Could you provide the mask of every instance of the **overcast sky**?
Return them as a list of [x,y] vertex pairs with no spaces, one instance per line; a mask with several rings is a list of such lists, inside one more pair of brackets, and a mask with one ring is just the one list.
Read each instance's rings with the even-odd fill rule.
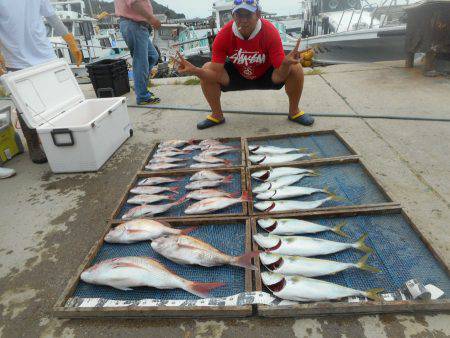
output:
[[[156,2],[169,7],[171,9],[179,13],[185,14],[189,18],[211,16],[213,0],[155,0]],[[259,0],[263,10],[267,12],[276,13],[280,15],[293,14],[299,14],[300,0]]]

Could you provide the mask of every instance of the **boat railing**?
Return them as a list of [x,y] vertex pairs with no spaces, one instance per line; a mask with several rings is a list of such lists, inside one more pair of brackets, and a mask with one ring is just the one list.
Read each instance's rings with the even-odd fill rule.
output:
[[[361,21],[364,11],[370,11],[374,13],[378,10],[379,7],[378,4],[366,4],[360,9],[356,9],[352,8],[344,10],[343,10],[338,24],[336,28],[336,33],[338,33],[343,19],[346,13],[351,11],[351,14],[350,19],[348,23],[346,31],[350,31],[350,29],[355,12],[359,12],[359,16],[355,26],[353,26],[357,28],[354,30],[358,30],[361,29],[360,26]],[[373,24],[374,17],[372,14],[371,19],[371,21],[369,27],[369,28],[373,28]],[[391,4],[395,1],[397,0],[391,0]],[[384,2],[389,1],[387,0]]]
[[351,9],[347,9],[343,11],[342,12],[339,22],[336,28],[336,33],[340,32],[339,31],[339,28],[340,26],[345,13],[351,11],[353,11],[354,13],[355,9],[353,8],[349,8]]

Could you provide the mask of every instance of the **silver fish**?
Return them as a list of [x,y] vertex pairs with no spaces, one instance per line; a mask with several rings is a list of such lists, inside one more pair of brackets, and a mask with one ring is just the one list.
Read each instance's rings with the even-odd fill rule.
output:
[[152,241],[151,245],[154,250],[161,255],[174,262],[180,264],[198,265],[208,267],[227,265],[231,265],[256,270],[251,261],[254,256],[258,255],[258,252],[252,252],[239,256],[231,256],[224,253],[209,244],[190,236],[182,235],[167,235],[158,238]]
[[192,142],[193,141],[181,140],[166,140],[168,141],[161,142],[158,147],[161,148],[168,147],[172,147],[179,148],[185,145],[191,144]]
[[179,156],[187,154],[186,152],[180,152],[166,151],[162,151],[154,154],[153,158],[159,158],[172,157]]
[[273,146],[252,145],[249,145],[249,151],[254,154],[285,154],[289,153],[296,152],[304,153],[307,149],[308,148],[285,148]]
[[254,203],[254,207],[260,211],[269,212],[295,211],[310,210],[317,208],[322,205],[326,202],[331,200],[335,200],[339,199],[333,195],[326,198],[317,200],[309,201],[284,200],[276,201],[265,201]]
[[367,261],[370,254],[367,254],[360,259],[357,263],[346,263],[328,260],[313,258],[297,256],[282,255],[264,252],[259,254],[261,263],[269,270],[273,272],[285,275],[300,275],[306,277],[317,277],[335,274],[348,269],[355,268],[376,273],[380,271],[380,270],[367,264]]
[[305,158],[313,158],[317,156],[313,153],[300,153],[296,154],[291,154],[269,155],[251,155],[249,156],[249,160],[254,164],[268,165],[281,163],[290,162]]
[[185,164],[168,163],[164,162],[165,163],[153,163],[150,165],[145,166],[145,169],[154,171],[161,170],[177,168],[185,166]]
[[196,190],[189,192],[186,196],[187,199],[202,200],[209,198],[216,197],[226,197],[233,198],[237,196],[235,194],[216,189],[202,189],[200,190]]
[[203,146],[214,145],[222,145],[222,144],[219,140],[213,139],[204,139],[206,140],[202,140],[199,144],[199,146]]
[[169,195],[156,195],[142,194],[140,195],[136,195],[129,199],[127,201],[128,204],[137,204],[139,205],[150,204],[165,200],[175,200],[176,195],[172,195],[168,196]]
[[151,159],[149,162],[150,165],[154,163],[158,164],[159,163],[175,163],[184,162],[188,160],[189,159],[184,158],[166,157],[159,157],[159,156]]
[[214,144],[210,145],[202,146],[201,150],[204,151],[208,151],[208,150],[212,151],[223,150],[234,150],[237,148],[233,146],[232,146],[217,144]]
[[175,178],[163,177],[159,177],[153,176],[155,177],[149,177],[139,180],[137,184],[141,186],[151,186],[169,183],[177,182],[182,180],[183,179]]
[[342,227],[346,225],[346,222],[342,222],[337,225],[333,227],[329,227],[311,222],[306,221],[297,219],[282,219],[266,218],[264,219],[258,219],[257,222],[260,227],[266,231],[274,235],[290,235],[309,234],[323,232],[327,231],[331,231],[341,236],[345,237],[349,237],[346,233],[342,231]]
[[127,211],[122,217],[122,219],[126,220],[135,218],[148,216],[152,216],[163,213],[175,206],[182,204],[185,200],[184,196],[178,201],[173,203],[156,205],[144,205],[135,207]]
[[299,236],[280,236],[265,234],[255,234],[253,237],[254,241],[260,246],[273,253],[289,255],[295,255],[307,257],[331,254],[353,248],[370,254],[373,250],[364,243],[367,236],[367,234],[363,235],[354,243],[348,243],[338,242],[315,238]]
[[299,181],[305,177],[310,176],[315,176],[315,175],[308,173],[304,174],[294,175],[285,176],[278,178],[273,181],[269,182],[265,182],[259,185],[252,190],[255,193],[260,193],[265,192],[269,190],[274,190],[278,189],[282,187],[289,186]]
[[204,214],[212,212],[226,208],[234,204],[241,203],[248,200],[248,196],[247,192],[244,192],[241,197],[237,198],[218,197],[208,198],[192,204],[188,208],[184,209],[186,214]]
[[223,178],[224,179],[214,180],[207,180],[195,181],[191,182],[184,187],[188,190],[196,190],[205,188],[209,188],[216,187],[222,184],[227,184],[231,182],[232,180],[232,176],[230,175]]
[[215,168],[224,166],[224,164],[222,163],[196,163],[191,165],[190,164],[190,168]]
[[198,228],[194,227],[183,229],[172,228],[170,224],[166,222],[147,219],[135,219],[123,223],[111,229],[105,236],[104,240],[109,243],[113,243],[128,244],[143,241],[153,240],[162,236],[171,234],[173,235],[186,234]]
[[364,291],[348,288],[340,285],[316,279],[298,276],[287,276],[270,272],[263,272],[261,275],[263,283],[276,297],[287,300],[303,302],[332,300],[356,296],[362,296],[377,301],[381,301],[379,294],[384,289],[372,289]]
[[157,152],[157,153],[166,152],[174,152],[184,154],[189,152],[190,151],[181,150],[175,147],[172,147],[169,146],[165,147],[158,147]]
[[301,168],[291,167],[280,167],[278,168],[268,169],[255,172],[251,174],[252,178],[262,181],[270,182],[284,176],[295,175],[307,174],[311,174],[315,175],[315,171]]
[[122,257],[105,260],[83,271],[80,278],[86,283],[110,286],[117,289],[126,291],[130,290],[134,287],[152,287],[160,289],[172,289],[179,288],[200,297],[207,297],[209,292],[214,289],[223,286],[225,283],[204,283],[187,280],[177,275],[168,269],[158,261],[145,257]]
[[192,181],[207,180],[219,180],[224,178],[224,176],[216,173],[216,172],[209,170],[201,170],[193,175],[190,179],[191,183]]
[[237,151],[237,149],[217,149],[211,148],[207,150],[205,150],[198,155],[201,156],[215,156],[220,155],[226,153]]
[[321,189],[312,188],[308,187],[290,186],[285,186],[274,190],[270,190],[257,194],[255,198],[262,200],[278,200],[282,199],[298,197],[311,195],[317,193],[322,193],[334,195],[328,191],[327,188]]
[[200,149],[201,147],[200,145],[192,144],[193,145],[189,145],[183,148],[182,150],[185,151],[191,151]]
[[214,156],[200,155],[196,155],[198,156],[194,156],[193,159],[198,162],[205,163],[222,163],[226,165],[230,165],[231,163],[231,161],[220,158]]
[[153,195],[158,194],[162,192],[176,192],[178,191],[178,187],[171,187],[151,186],[136,186],[130,190],[130,193],[135,194],[144,194]]

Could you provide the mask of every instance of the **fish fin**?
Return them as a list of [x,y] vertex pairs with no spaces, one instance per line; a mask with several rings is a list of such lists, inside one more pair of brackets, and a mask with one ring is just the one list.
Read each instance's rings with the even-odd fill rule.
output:
[[341,202],[346,200],[345,198],[338,196],[335,194],[328,191],[329,197],[332,200],[337,201],[341,201]]
[[311,153],[310,152],[309,157],[312,159],[317,159],[318,157],[317,153],[315,152]]
[[185,235],[199,228],[197,227],[199,226],[194,226],[192,227],[191,227],[184,229],[180,232],[180,235]]
[[128,287],[122,287],[114,286],[114,288],[124,291],[133,291],[133,289]]
[[244,202],[252,202],[252,198],[249,195],[248,191],[243,191],[242,193],[241,200]]
[[348,224],[345,221],[340,223],[331,229],[333,232],[341,236],[349,238],[350,236],[346,233],[342,231],[342,227],[343,227]]
[[356,264],[357,267],[362,270],[376,273],[380,272],[380,270],[367,264],[367,261],[370,255],[370,253],[368,253],[359,260]]
[[157,222],[167,227],[172,228],[172,226],[169,222],[161,220],[158,220]]
[[380,288],[372,288],[374,289],[370,289],[365,292],[365,296],[370,299],[376,301],[381,301],[383,300],[381,296],[378,294],[384,291],[384,289]]
[[301,153],[306,153],[308,150],[308,148],[306,147],[301,147],[296,150]]
[[187,287],[187,291],[196,295],[202,298],[206,298],[208,297],[210,292],[215,289],[226,285],[225,283],[219,282],[206,283],[198,282],[191,281]]
[[369,247],[365,244],[365,240],[367,239],[368,235],[367,233],[360,237],[354,245],[355,248],[363,252],[368,253],[372,253],[373,251],[373,249]]
[[229,176],[225,176],[222,182],[223,183],[230,183],[232,181],[233,177],[232,175],[227,175]]
[[174,192],[178,192],[179,188],[180,187],[174,186],[176,187],[169,187],[169,190]]
[[252,264],[252,259],[257,256],[258,256],[261,251],[252,251],[240,256],[235,258],[235,259],[231,264],[235,266],[243,267],[244,268],[253,270],[257,270],[257,267]]
[[179,205],[183,203],[187,200],[186,196],[181,197],[176,203],[175,201],[175,205]]

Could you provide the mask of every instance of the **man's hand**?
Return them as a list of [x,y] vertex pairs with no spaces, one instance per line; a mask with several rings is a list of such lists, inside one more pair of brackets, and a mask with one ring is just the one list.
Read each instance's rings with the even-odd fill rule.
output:
[[160,28],[161,27],[161,23],[157,17],[155,16],[154,15],[150,21],[151,26],[155,29],[155,30]]
[[172,59],[174,60],[174,61],[178,66],[178,72],[182,74],[188,73],[193,74],[196,72],[197,68],[197,67],[192,64],[185,59],[184,58],[178,51],[177,54],[177,58]]
[[298,64],[302,61],[301,56],[301,54],[299,50],[301,39],[302,38],[299,38],[296,43],[295,47],[290,53],[286,55],[283,61],[283,64],[289,66]]

